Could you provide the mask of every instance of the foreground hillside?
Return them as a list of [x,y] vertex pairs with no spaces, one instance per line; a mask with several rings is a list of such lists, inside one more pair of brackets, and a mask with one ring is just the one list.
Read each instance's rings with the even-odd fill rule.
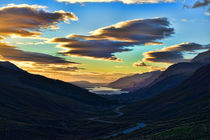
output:
[[[65,139],[63,138],[72,139],[81,137],[87,133],[91,135],[88,129],[84,131],[79,131],[83,127],[83,123],[87,123],[87,118],[98,115],[106,113],[107,108],[111,107],[111,102],[95,94],[91,93],[86,90],[70,84],[60,81],[51,79],[41,76],[37,75],[33,75],[24,71],[20,69],[14,65],[8,62],[1,62],[0,65],[0,124],[0,139],[17,139],[15,140],[32,139],[36,140],[39,139]],[[76,127],[78,131],[74,131]]]
[[198,138],[209,139],[210,137],[209,133],[210,127],[209,128],[210,120],[210,72],[210,64],[209,64],[202,67],[198,70],[190,77],[176,87],[166,91],[158,95],[148,99],[126,106],[121,110],[125,113],[125,117],[120,120],[133,120],[145,122],[149,125],[148,126],[135,132],[128,134],[130,135],[120,136],[113,139],[130,139],[128,138],[137,139],[187,139],[200,139]]

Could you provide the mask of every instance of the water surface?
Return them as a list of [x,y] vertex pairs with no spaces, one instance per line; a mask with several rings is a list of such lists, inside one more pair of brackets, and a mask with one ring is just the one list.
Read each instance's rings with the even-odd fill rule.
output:
[[96,87],[92,88],[88,88],[89,91],[97,94],[110,95],[116,94],[129,93],[126,91],[121,91],[121,89],[116,89],[108,87]]

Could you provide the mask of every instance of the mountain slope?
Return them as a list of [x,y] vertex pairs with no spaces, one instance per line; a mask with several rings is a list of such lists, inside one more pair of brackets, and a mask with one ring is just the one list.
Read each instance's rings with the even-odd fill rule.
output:
[[17,67],[17,66],[13,64],[8,61],[0,61],[0,67],[4,67],[10,69],[18,71],[23,71],[23,70]]
[[113,82],[108,84],[109,87],[131,91],[145,87],[151,83],[157,78],[158,78],[161,73],[161,71],[152,71],[154,72],[149,72],[141,74],[136,74],[131,76],[127,76],[119,79]]
[[210,113],[209,111],[210,107],[210,64],[209,64],[202,67],[198,70],[189,78],[176,87],[166,91],[158,95],[131,105],[126,108],[128,109],[125,109],[129,115],[136,114],[141,114],[146,117],[144,118],[157,120],[181,117],[186,115],[195,114],[202,116],[202,112],[204,114],[206,113],[209,117]]
[[123,134],[112,138],[113,140],[130,139],[138,140],[140,139],[149,140],[153,139],[168,140],[176,140],[181,139],[185,140],[194,139],[206,139],[206,140],[210,138],[209,134],[210,126],[209,128],[210,120],[210,63],[205,65],[199,69],[191,76],[175,87],[150,98],[125,106],[121,110],[125,115],[118,119],[122,122],[127,121],[132,121],[136,123],[146,123],[146,127],[137,130],[128,134],[124,135]]
[[111,99],[115,99],[121,102],[133,102],[146,99],[157,95],[167,90],[177,86],[192,75],[196,70],[205,65],[209,63],[210,63],[210,50],[207,51],[202,53],[201,53],[193,59],[192,60],[191,62],[187,62],[179,63],[172,65],[165,70],[165,71],[160,74],[160,76],[149,85],[143,88],[141,88],[133,92],[128,93],[130,94],[113,95],[104,97]]
[[43,76],[30,74],[24,71],[18,71],[11,69],[6,68],[8,67],[1,67],[0,65],[0,83],[5,85],[16,86],[24,88],[33,89],[40,92],[44,91],[45,92],[49,92],[59,96],[63,96],[77,100],[84,103],[96,105],[102,105],[108,103],[105,99],[95,94],[91,93],[86,90],[68,83],[67,83],[57,80],[50,79]]
[[83,131],[75,131],[75,127],[79,130],[80,127],[84,127],[83,124],[87,122],[87,118],[102,114],[111,104],[111,102],[95,94],[91,93],[86,90],[70,84],[57,80],[49,79],[45,77],[38,75],[34,75],[26,72],[13,69],[0,65],[0,124],[0,139],[14,139],[19,140],[26,139],[30,139],[34,140],[39,139],[76,139],[84,134],[84,135],[91,134],[90,132],[83,132],[85,131],[89,131],[91,130],[80,129]]

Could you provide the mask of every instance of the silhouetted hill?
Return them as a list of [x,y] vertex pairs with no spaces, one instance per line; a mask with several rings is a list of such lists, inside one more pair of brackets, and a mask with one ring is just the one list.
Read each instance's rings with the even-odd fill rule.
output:
[[24,71],[14,68],[8,67],[8,63],[1,62],[0,71],[0,131],[0,139],[17,139],[15,140],[32,139],[36,140],[39,139],[54,139],[67,137],[72,138],[80,136],[79,132],[75,132],[75,127],[79,127],[83,124],[79,121],[87,122],[87,118],[103,113],[106,108],[111,105],[111,102],[95,94],[91,93],[86,90],[68,83],[57,80],[50,79],[39,75],[34,75]]
[[10,69],[18,71],[24,71],[12,63],[8,61],[0,61],[0,67],[4,67]]
[[0,65],[0,83],[5,85],[21,87],[22,88],[32,89],[38,91],[43,92],[41,91],[48,92],[49,92],[59,96],[64,96],[72,99],[77,100],[83,103],[91,104],[95,105],[99,105],[108,104],[107,100],[95,94],[88,92],[87,90],[59,80],[50,79],[40,75],[34,75],[24,71],[18,71],[5,67],[1,67]]

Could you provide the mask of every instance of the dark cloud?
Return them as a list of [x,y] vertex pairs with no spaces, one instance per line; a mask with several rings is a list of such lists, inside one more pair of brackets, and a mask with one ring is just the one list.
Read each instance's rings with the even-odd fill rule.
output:
[[176,51],[180,51],[178,52],[187,51],[193,51],[191,52],[198,50],[205,49],[207,48],[203,45],[202,45],[195,43],[183,43],[181,44],[180,44],[169,47],[164,48],[164,51],[171,51],[169,52]]
[[159,39],[162,39],[173,34],[174,31],[173,28],[169,28],[169,23],[167,19],[168,18],[155,18],[151,19],[139,19],[128,21],[121,22],[117,23],[117,24],[102,28],[99,29],[91,32],[91,35],[87,36],[77,35],[70,35],[71,38],[76,38],[88,40],[110,40],[121,41],[134,42],[140,44],[144,44],[150,42],[152,42]]
[[24,5],[17,5],[11,4],[6,7],[4,7],[0,8],[0,35],[7,36],[16,35],[24,37],[30,37],[37,36],[41,35],[40,29],[44,29],[49,28],[53,29],[57,28],[56,24],[59,22],[66,22],[69,20],[77,20],[77,18],[74,14],[70,12],[58,11],[52,12],[48,12],[42,9],[37,9],[42,7],[43,6],[31,5],[22,4]]
[[184,53],[192,53],[196,54],[195,50],[196,51],[202,50],[209,49],[210,47],[209,45],[202,45],[194,43],[184,43],[180,44],[169,47],[164,48],[159,51],[150,51],[143,54],[144,56],[144,57],[143,61],[152,62],[158,62],[169,63],[173,63],[189,61],[191,60],[184,57]]
[[71,72],[69,71],[74,72],[80,70],[84,70],[84,68],[72,67],[51,67],[48,69],[50,69],[54,71],[64,71]]
[[174,33],[174,29],[169,27],[169,23],[167,18],[154,18],[152,19],[139,19],[128,21],[121,22],[107,27],[101,28],[92,32],[88,36],[80,35],[71,35],[67,38],[55,38],[51,41],[57,43],[63,43],[59,46],[61,47],[69,49],[69,50],[62,53],[66,55],[74,55],[79,56],[90,57],[100,59],[115,60],[119,60],[113,54],[117,52],[129,51],[132,49],[127,49],[128,46],[140,45],[153,44],[162,44],[155,40],[160,40],[165,38],[169,36]]
[[151,62],[158,62],[169,63],[173,63],[186,61],[183,56],[181,52],[175,51],[172,52],[168,51],[150,51],[152,52],[145,53],[144,56],[145,56],[144,61]]
[[[122,52],[131,50],[129,49],[124,48],[124,46],[128,46],[132,44],[133,43],[123,42],[104,40],[73,40],[75,41],[71,41],[64,45],[61,46],[65,48],[70,48],[71,50],[65,52],[61,52],[62,54],[76,56],[81,56],[90,57],[98,59],[104,59],[109,60],[122,61],[114,56],[113,55],[114,52]],[[56,41],[55,39],[54,41]]]
[[20,61],[29,62],[33,62],[41,64],[76,64],[78,63],[71,62],[59,57],[54,56],[46,54],[40,53],[30,52],[19,50],[15,47],[14,46],[10,46],[4,43],[0,43],[0,58],[5,59],[3,60],[14,61]]
[[205,13],[205,15],[209,16],[210,14],[210,8],[209,3],[210,5],[210,0],[196,0],[196,2],[192,5],[184,5],[184,8],[195,8],[208,7],[208,9]]
[[210,0],[200,0],[196,1],[192,7],[192,8],[196,8],[208,6],[210,4]]

